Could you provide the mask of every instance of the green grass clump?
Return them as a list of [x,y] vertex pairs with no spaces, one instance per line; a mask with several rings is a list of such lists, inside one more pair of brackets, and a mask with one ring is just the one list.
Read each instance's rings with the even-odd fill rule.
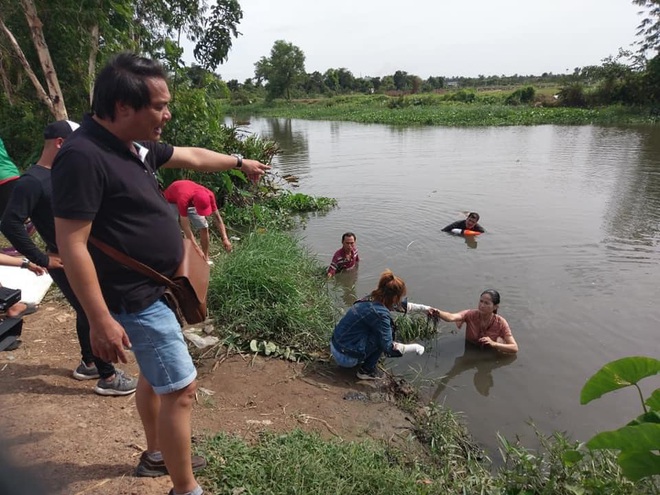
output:
[[244,344],[254,340],[272,342],[281,347],[290,347],[306,353],[316,352],[327,347],[335,319],[335,310],[323,276],[323,266],[289,234],[261,229],[246,236],[235,248],[233,252],[216,263],[211,277],[208,302],[211,316],[215,319],[217,330],[222,337],[238,337]]
[[379,443],[371,441],[355,442],[325,441],[315,434],[309,434],[298,430],[282,435],[264,434],[256,444],[250,445],[237,438],[222,434],[212,439],[204,445],[209,465],[204,472],[202,483],[216,495],[237,493],[252,494],[322,494],[327,495],[374,494],[385,495],[449,493],[439,489],[437,471],[433,466],[414,461],[410,458]]
[[658,493],[652,479],[634,483],[623,477],[612,452],[596,453],[574,463],[565,455],[576,447],[578,442],[570,442],[561,434],[544,437],[536,432],[542,446],[535,452],[500,438],[505,465],[496,468],[472,440],[456,414],[438,406],[429,406],[418,413],[408,436],[389,443],[371,440],[348,442],[337,439],[325,440],[318,435],[297,430],[283,434],[264,433],[254,444],[224,433],[202,441],[198,446],[209,463],[200,479],[202,485],[213,494],[335,494],[339,495],[364,494],[394,495],[419,494],[561,495],[641,495]]
[[438,331],[437,324],[431,319],[426,316],[420,315],[400,315],[395,317],[396,331],[396,341],[406,343],[431,340],[436,336]]
[[321,197],[315,197],[300,193],[293,193],[287,190],[280,189],[270,186],[260,186],[261,190],[257,193],[261,196],[256,200],[247,193],[245,200],[227,203],[223,208],[222,214],[226,225],[234,229],[241,229],[254,230],[258,228],[274,228],[278,230],[290,230],[305,219],[301,214],[313,213],[318,214],[326,213],[337,205],[337,201],[333,198]]
[[285,211],[291,213],[326,212],[337,205],[337,201],[333,198],[321,197],[314,197],[300,193],[292,193],[288,191],[284,191],[272,198],[267,202],[267,206],[272,209]]

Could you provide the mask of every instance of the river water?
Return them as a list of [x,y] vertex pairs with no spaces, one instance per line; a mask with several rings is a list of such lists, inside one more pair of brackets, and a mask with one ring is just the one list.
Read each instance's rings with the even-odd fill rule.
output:
[[[278,174],[298,176],[300,193],[337,198],[339,206],[327,215],[310,218],[301,234],[307,246],[327,264],[346,230],[356,232],[361,261],[358,272],[329,282],[348,303],[374,289],[382,269],[390,268],[407,282],[409,300],[451,311],[475,308],[481,291],[492,286],[501,292],[500,314],[507,319],[521,350],[514,358],[464,348],[464,330],[456,332],[453,324],[441,323],[437,338],[428,343],[425,355],[389,361],[387,365],[418,384],[434,400],[463,413],[474,437],[494,453],[498,432],[510,439],[517,435],[526,445],[537,445],[529,420],[542,432],[564,431],[576,439],[585,440],[598,431],[617,428],[642,411],[634,389],[621,390],[584,406],[579,403],[580,390],[587,379],[608,361],[632,355],[658,356],[660,248],[660,128],[571,127],[555,126],[480,128],[402,127],[335,122],[253,118],[247,130],[278,141],[284,151],[273,161]],[[471,241],[441,232],[441,228],[469,210],[479,211],[486,233]],[[648,379],[642,383],[646,395],[659,386],[658,380]]]

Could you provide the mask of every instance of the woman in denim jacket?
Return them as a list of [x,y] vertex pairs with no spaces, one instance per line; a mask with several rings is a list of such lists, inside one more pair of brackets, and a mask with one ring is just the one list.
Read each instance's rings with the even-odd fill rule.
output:
[[[415,352],[419,355],[423,354],[425,348],[418,344],[404,344],[393,341],[393,322],[390,312],[400,305],[406,293],[406,283],[387,269],[381,274],[378,286],[367,298],[358,301],[350,307],[334,329],[330,346],[332,355],[339,366],[352,367],[361,364],[356,376],[360,379],[378,379],[383,375],[377,368],[378,361],[383,353],[392,357],[398,357],[407,352]],[[422,305],[407,303],[406,311],[426,311],[429,315],[435,309]]]

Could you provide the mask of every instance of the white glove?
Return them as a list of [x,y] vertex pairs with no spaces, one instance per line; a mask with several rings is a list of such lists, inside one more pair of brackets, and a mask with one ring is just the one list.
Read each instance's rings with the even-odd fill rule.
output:
[[463,232],[463,230],[458,228],[456,228],[451,230],[451,233],[457,235],[461,235]]
[[400,351],[403,354],[414,352],[418,355],[422,355],[425,350],[424,346],[417,344],[409,344],[395,343],[396,349]]

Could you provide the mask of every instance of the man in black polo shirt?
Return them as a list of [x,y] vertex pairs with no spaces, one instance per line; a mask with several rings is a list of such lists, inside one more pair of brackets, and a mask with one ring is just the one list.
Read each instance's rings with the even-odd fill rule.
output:
[[[66,120],[61,120],[47,125],[44,130],[44,144],[40,158],[17,180],[0,224],[0,229],[14,247],[30,261],[49,270],[50,275],[76,313],[76,328],[82,356],[81,362],[72,373],[75,379],[82,380],[99,379],[94,390],[98,394],[108,396],[128,395],[136,390],[137,380],[116,369],[113,365],[94,356],[91,348],[89,324],[85,314],[67,280],[57,248],[55,236],[55,227],[52,209],[51,166],[57,153],[71,133],[78,127],[77,123]],[[29,217],[46,245],[47,253],[36,246],[24,228],[24,223]]]
[[140,460],[136,474],[144,476],[170,475],[174,486],[170,494],[203,494],[193,475],[193,467],[204,467],[203,458],[191,458],[191,412],[194,399],[196,372],[174,314],[161,299],[164,289],[152,280],[120,265],[87,244],[90,235],[110,245],[167,276],[173,275],[182,258],[182,239],[179,227],[159,189],[155,174],[157,168],[186,168],[209,173],[238,168],[255,181],[270,167],[257,161],[217,153],[206,149],[174,147],[158,142],[163,126],[172,118],[168,108],[170,96],[163,68],[157,62],[129,53],[123,53],[112,59],[98,75],[95,83],[91,115],[85,116],[81,128],[67,140],[55,159],[52,172],[53,202],[58,247],[70,282],[90,321],[92,348],[97,356],[111,362],[126,362],[126,348],[131,347],[140,367],[136,402],[146,435],[147,447]]

